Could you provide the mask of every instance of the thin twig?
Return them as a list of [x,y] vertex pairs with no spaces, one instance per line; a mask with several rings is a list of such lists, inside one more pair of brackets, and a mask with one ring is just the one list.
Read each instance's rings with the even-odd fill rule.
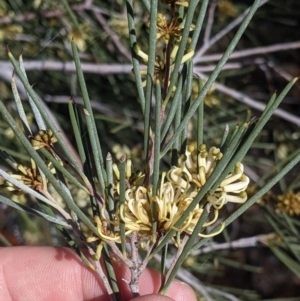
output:
[[131,260],[127,258],[124,257],[122,253],[119,249],[114,242],[107,241],[109,242],[106,242],[108,246],[112,249],[112,253],[119,259],[126,265],[130,268],[131,268],[132,264]]
[[227,300],[236,301],[242,301],[242,299],[240,299],[231,294],[225,292],[214,288],[208,287],[207,286],[207,291],[208,291],[215,294],[223,297],[227,299]]
[[203,42],[205,44],[203,45],[208,44],[211,33],[212,28],[214,23],[214,18],[215,10],[217,5],[217,1],[215,0],[213,0],[211,4],[210,5],[208,13],[208,18],[205,30]]
[[[209,42],[201,47],[196,53],[194,57],[194,62],[198,62],[199,59],[202,55],[204,53],[214,44],[224,36],[237,26],[243,21],[245,17],[248,13],[250,9],[251,8],[248,8],[239,16],[229,24],[222,30],[217,34],[209,40]],[[261,6],[268,2],[270,0],[262,0],[260,4],[260,6]]]
[[8,24],[14,22],[23,22],[32,20],[40,17],[44,19],[47,18],[59,17],[65,14],[65,12],[61,10],[56,10],[52,11],[41,11],[38,13],[33,13],[35,12],[18,15],[12,16],[5,16],[0,18],[0,24]]
[[266,80],[268,85],[268,91],[272,93],[274,91],[276,91],[276,89],[273,84],[272,77],[272,72],[271,74],[270,69],[267,64],[259,64],[258,66],[265,75]]
[[[113,105],[99,103],[99,99],[101,102],[101,98],[94,100],[90,100],[92,108],[104,114],[108,117],[117,118],[120,122],[124,123],[122,121],[124,117],[123,114],[121,117],[119,113],[118,113]],[[45,95],[44,98],[45,101],[50,103],[54,103],[67,104],[70,100],[70,96],[66,95]],[[136,111],[131,110],[127,110],[129,111],[126,111],[127,115],[132,118],[136,118],[140,119],[141,117],[141,113]],[[76,104],[80,104],[83,105],[83,101],[82,97],[72,97],[72,98]],[[135,126],[138,128],[136,124]]]
[[[219,91],[220,91],[249,106],[259,111],[263,111],[265,108],[265,104],[261,103],[238,91],[227,87],[225,85],[215,82],[215,88]],[[287,112],[282,109],[279,108],[275,110],[274,115],[279,117],[297,126],[300,126],[300,119],[298,116],[291,114]],[[202,79],[207,80],[207,76],[201,73],[199,73],[199,75]]]
[[[48,11],[39,11],[38,13],[32,12],[24,14],[21,14],[13,16],[5,16],[0,18],[0,24],[9,24],[15,22],[19,22],[21,23],[25,21],[28,21],[39,18],[45,19],[50,18],[57,18],[62,16],[66,13],[64,10],[56,9],[58,10]],[[86,1],[85,3],[71,6],[72,10],[79,12],[86,10],[89,10],[98,13],[104,14],[109,16],[113,15],[112,14],[111,10],[100,8],[94,5],[92,5],[91,1]],[[123,17],[123,15],[114,13],[115,18],[116,17]]]
[[270,61],[266,64],[268,64],[268,67],[275,71],[275,72],[287,81],[289,82],[290,81],[294,78],[292,75],[276,65],[273,61]]
[[[69,72],[75,72],[75,68],[74,64],[70,62],[66,63],[55,61],[49,61],[45,62],[39,61],[25,61],[24,64],[26,70],[53,70]],[[95,73],[99,74],[120,73],[127,73],[131,72],[132,66],[128,64],[128,65],[119,64],[115,65],[101,64],[102,65],[88,64],[83,63],[82,68],[84,72]],[[216,83],[216,89],[246,104],[255,109],[263,112],[265,105],[259,102],[254,100],[246,95],[233,89],[229,88],[222,84]],[[277,109],[274,114],[298,126],[300,125],[300,118],[285,111],[281,109]],[[7,76],[4,75],[8,72],[11,74],[11,67],[10,63],[6,62],[0,61],[0,69],[5,71],[0,75],[4,80],[7,80]],[[206,69],[201,67],[195,67],[194,69],[195,73],[199,73],[203,79],[207,79],[207,76],[202,73],[202,72],[214,70],[214,66],[208,66]],[[242,66],[238,63],[226,66],[229,68],[239,68]],[[21,95],[25,95],[25,93],[21,93],[22,91],[22,87],[20,90]],[[285,77],[289,78],[288,74]],[[279,72],[278,67],[276,70]]]
[[[60,71],[68,73],[72,73],[76,71],[73,62],[64,62],[51,60],[47,61],[29,60],[24,62],[24,65],[27,72],[35,70],[40,71],[48,70],[51,71]],[[107,74],[130,74],[132,71],[132,65],[128,64],[101,64],[85,63],[80,64],[84,73],[109,75]],[[9,79],[11,75],[11,63],[4,61],[0,61],[0,66],[1,70],[5,73],[10,72]],[[238,62],[234,63],[228,64],[223,67],[223,70],[228,69],[239,69],[245,65]],[[200,72],[210,72],[215,69],[215,65],[209,65],[207,66],[198,66],[197,69]],[[4,74],[0,74],[1,78],[5,79],[7,82],[7,76],[4,76]],[[146,70],[145,66],[141,66],[141,70]]]
[[148,247],[146,255],[141,265],[140,266],[140,270],[143,271],[144,271],[147,266],[148,263],[150,259],[150,257],[149,257],[152,252],[152,251],[155,246],[155,244],[152,244],[151,247]]
[[[293,41],[295,42],[283,43],[275,44],[267,46],[257,47],[244,50],[236,51],[235,51],[230,55],[229,60],[252,56],[255,55],[260,55],[274,52],[283,51],[288,51],[292,49],[296,49],[300,48],[300,41]],[[195,64],[202,62],[204,62],[219,61],[222,56],[221,52],[217,54],[207,55],[199,57],[195,56],[193,60]]]
[[[296,42],[283,43],[277,44],[261,47],[252,48],[244,50],[238,51],[234,51],[230,56],[229,60],[252,56],[255,55],[260,55],[275,52],[283,51],[287,51],[293,49],[300,49],[300,41],[294,41]],[[69,72],[75,72],[75,66],[73,62],[64,62],[52,60],[44,61],[32,60],[24,61],[24,66],[27,71],[34,70],[51,70]],[[121,73],[131,73],[132,69],[132,65],[128,64],[102,64],[82,63],[82,68],[84,72],[100,74]],[[194,63],[218,61],[222,56],[222,54],[215,54],[203,56],[199,58],[194,57]],[[200,66],[194,67],[200,72],[210,72],[215,68],[215,64],[210,66]],[[10,62],[4,61],[0,61],[1,70],[8,70],[12,68]],[[237,68],[241,68],[242,63],[235,62],[237,63],[227,64],[223,69]]]
[[[40,71],[44,70],[55,71],[60,71],[70,73],[76,72],[76,70],[74,62],[64,62],[52,60],[44,61],[30,60],[26,60],[28,61],[24,61],[24,67],[26,71],[35,70]],[[83,72],[99,74],[111,74],[113,73],[118,74],[123,73],[127,74],[132,72],[132,65],[128,64],[103,64],[85,63],[81,64]],[[11,77],[12,68],[10,63],[6,61],[0,61],[0,66],[1,70],[7,70]]]
[[214,301],[214,300],[208,293],[208,287],[202,283],[199,279],[194,276],[193,275],[193,274],[186,270],[182,268],[180,268],[178,272],[178,278],[185,282],[185,283],[190,285],[204,297],[206,301]]
[[[105,287],[109,296],[111,301],[116,301],[116,299],[111,287],[107,278],[103,270],[99,260],[93,260],[93,264],[96,272],[102,280]],[[88,251],[91,256],[95,255],[95,253],[93,249],[91,247],[87,246]]]
[[201,254],[204,254],[212,252],[212,251],[223,250],[242,248],[255,247],[259,243],[266,244],[267,241],[273,238],[275,234],[273,233],[269,233],[271,234],[266,234],[250,237],[240,239],[226,243],[211,243],[206,246],[201,248],[201,249],[195,251],[190,255],[193,256],[197,256]]
[[139,241],[138,243],[137,231],[134,231],[131,236],[130,238],[131,252],[131,260],[132,264],[130,268],[131,274],[131,279],[129,285],[134,298],[139,296],[139,279],[141,274],[140,267],[138,249]]
[[165,279],[167,280],[169,278],[170,274],[172,271],[176,263],[184,248],[189,237],[188,235],[185,235],[182,240],[180,245],[177,249],[176,255],[174,256],[172,261],[168,266],[169,269],[166,275]]
[[71,220],[72,222],[72,219],[69,213],[64,210],[55,200],[47,190],[43,189],[38,189],[37,187],[37,191],[38,191],[42,194],[50,201],[50,205],[58,211],[65,219],[67,221],[70,223]]
[[125,57],[128,61],[132,61],[132,57],[128,50],[126,49],[120,41],[117,35],[112,31],[108,25],[106,20],[104,18],[101,13],[95,12],[94,13],[94,14],[96,18],[101,25],[104,30],[108,35],[109,36],[116,47],[117,51],[121,54],[121,57]]

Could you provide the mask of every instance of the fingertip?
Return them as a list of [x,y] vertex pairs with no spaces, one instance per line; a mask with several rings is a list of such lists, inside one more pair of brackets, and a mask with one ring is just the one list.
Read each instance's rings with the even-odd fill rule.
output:
[[[165,297],[168,297],[176,301],[197,301],[196,295],[193,289],[188,285],[176,279],[172,283],[166,293]],[[140,293],[142,296],[160,292],[159,291],[161,286],[161,275],[155,271],[150,269],[146,269],[141,276],[140,281]],[[161,294],[157,296],[162,296]]]
[[167,296],[165,296],[157,294],[150,294],[146,295],[140,296],[130,300],[131,301],[174,301],[173,299]]
[[197,297],[194,290],[188,285],[187,284],[176,279],[175,279],[170,286],[169,290],[167,291],[166,295],[177,301],[197,301]]

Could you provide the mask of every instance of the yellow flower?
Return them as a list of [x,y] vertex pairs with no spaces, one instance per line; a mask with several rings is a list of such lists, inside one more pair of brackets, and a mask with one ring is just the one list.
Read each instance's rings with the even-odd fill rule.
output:
[[[151,237],[152,225],[152,218],[153,214],[152,210],[154,201],[157,205],[157,232],[162,234],[174,228],[174,226],[187,208],[193,199],[187,195],[182,193],[180,187],[167,182],[162,184],[158,192],[158,195],[153,197],[152,194],[151,188],[148,189],[142,186],[132,188],[126,191],[126,202],[124,208],[120,208],[120,216],[125,224],[125,228],[131,231],[138,231],[140,236],[144,236]],[[203,211],[198,205],[187,218],[179,229],[175,229],[181,232],[186,232],[190,234],[201,215]]]
[[220,184],[212,196],[208,196],[208,201],[214,205],[214,207],[221,207],[228,202],[239,203],[244,203],[247,199],[247,195],[246,190],[250,181],[248,177],[243,173],[244,169],[243,165],[239,162],[237,162],[234,169]]
[[51,129],[46,129],[48,130],[41,130],[34,136],[29,136],[31,143],[35,150],[37,150],[43,147],[44,147],[47,149],[51,149],[51,144],[53,144],[57,142],[57,138],[54,135]]
[[[120,235],[118,231],[111,231],[113,227],[118,228],[122,221],[125,225],[126,236],[133,232],[137,231],[141,247],[148,245],[152,238],[153,218],[156,215],[155,221],[157,224],[156,234],[160,236],[168,231],[172,229],[177,231],[177,233],[182,233],[191,234],[193,231],[204,209],[199,204],[194,208],[183,222],[178,228],[175,225],[193,200],[193,194],[182,192],[181,187],[168,181],[164,183],[165,172],[162,177],[161,184],[156,196],[152,196],[152,187],[147,188],[143,186],[134,186],[127,190],[125,194],[125,204],[119,205],[115,214],[115,219],[106,222],[104,214],[102,216],[105,226],[98,221],[98,229],[100,237],[104,240],[111,240],[120,243]],[[210,225],[216,221],[218,213],[215,209],[215,215],[212,221],[204,224],[204,227]],[[175,243],[179,246],[179,243],[176,239]],[[199,236],[206,236],[203,234],[199,233]],[[156,202],[157,206],[153,206]],[[175,240],[175,235],[172,239]]]
[[[194,184],[196,188],[195,195],[203,187],[215,168],[218,161],[222,158],[222,154],[219,149],[215,147],[211,147],[207,153],[206,144],[201,144],[198,155],[193,145],[188,146],[185,155],[180,157],[178,161],[179,167],[175,166],[169,171],[167,176],[170,181],[180,186],[183,191],[188,189]],[[208,195],[207,200],[217,209],[219,209],[228,202],[243,203],[247,200],[247,195],[245,191],[249,183],[249,178],[244,173],[243,163],[237,162],[234,169],[219,185],[213,195]]]
[[[157,81],[163,82],[163,81],[165,74],[165,66],[166,68],[165,59],[165,54],[164,52],[162,56],[158,55],[156,56],[154,66],[154,76],[153,80],[154,84]],[[174,66],[174,65],[176,57],[179,47],[179,43],[178,42],[180,40],[179,37],[177,42],[175,40],[174,46],[170,55],[171,60],[170,65],[170,69],[171,71]],[[137,56],[139,56],[144,64],[148,65],[148,55],[140,49],[140,48],[137,44],[134,46],[134,50]],[[194,50],[192,49],[187,49],[185,55],[182,57],[181,64],[185,63],[187,61],[192,58],[194,54]],[[145,75],[147,74],[147,70],[141,70],[141,75]],[[146,85],[146,80],[145,79],[142,83],[144,88]]]
[[[29,167],[24,166],[20,164],[17,165],[17,169],[18,173],[14,174],[12,172],[8,172],[11,176],[12,177],[30,188],[37,190],[43,188],[43,181],[41,176],[36,166],[35,162],[31,158],[31,168]],[[18,195],[24,194],[24,191],[18,187],[8,181],[4,181],[3,185],[5,186],[8,191],[12,191],[14,193]]]
[[300,192],[296,193],[295,193],[292,191],[287,191],[285,194],[281,195],[278,196],[278,202],[276,206],[276,211],[277,213],[281,212],[285,212],[291,216],[296,215],[300,215]]
[[[160,13],[158,13],[157,18],[157,40],[161,38],[163,38],[166,44],[167,44],[170,39],[170,37],[173,37],[179,41],[181,40],[182,36],[184,25],[183,19],[179,17],[179,14],[175,13],[174,17],[170,20],[168,20],[164,14]],[[190,31],[194,30],[195,26],[192,24],[190,28]]]
[[[113,195],[117,203],[114,211],[109,220],[106,211],[106,206],[103,205],[101,211],[101,218],[96,218],[95,221],[101,241],[109,241],[121,243],[120,224],[123,223],[125,227],[125,237],[129,236],[131,233],[136,232],[139,240],[139,244],[141,248],[146,248],[151,242],[155,242],[153,235],[154,221],[156,225],[156,236],[160,237],[171,229],[177,231],[173,237],[174,242],[178,247],[181,233],[190,234],[193,232],[204,210],[203,205],[197,204],[180,225],[176,225],[193,201],[200,188],[205,184],[206,176],[210,174],[214,168],[216,159],[221,157],[220,150],[212,147],[208,153],[203,149],[199,158],[199,162],[202,162],[201,171],[196,175],[197,169],[193,161],[191,152],[187,151],[185,158],[180,160],[181,168],[177,167],[168,172],[168,177],[166,172],[162,173],[160,185],[156,194],[153,194],[152,186],[145,187],[143,182],[145,177],[144,173],[131,173],[131,160],[127,160],[125,182],[126,180],[125,200],[124,204],[119,202],[120,188],[119,182],[120,180],[118,167],[113,163],[115,179]],[[221,193],[233,192],[235,193],[243,191],[245,184],[240,184],[245,176],[242,173],[241,164],[238,164],[234,172],[224,179],[213,196],[215,199],[208,199],[214,206],[214,217],[208,222],[203,225],[203,228],[213,224],[218,219],[218,209],[227,201],[235,201],[234,197],[241,201],[239,196],[228,195],[223,199],[217,195]],[[200,233],[197,234],[203,237],[216,235],[223,230],[224,224],[217,232],[207,235]],[[99,239],[97,236],[87,237],[87,242],[91,242]]]
[[88,24],[84,23],[85,24],[80,24],[78,28],[74,28],[68,35],[69,40],[73,39],[77,46],[80,51],[83,52],[86,50],[87,46],[86,40],[87,41],[88,41],[90,33],[90,28]]
[[[159,196],[156,196],[154,201],[158,204],[158,228],[161,232],[165,232],[171,229],[175,229],[174,226],[181,217],[188,207],[193,200],[192,195],[188,194],[182,192],[180,187],[169,182],[165,182],[162,186],[159,192]],[[185,220],[181,226],[176,230],[180,232],[186,232],[187,234],[191,234],[201,215],[204,210],[198,204]]]

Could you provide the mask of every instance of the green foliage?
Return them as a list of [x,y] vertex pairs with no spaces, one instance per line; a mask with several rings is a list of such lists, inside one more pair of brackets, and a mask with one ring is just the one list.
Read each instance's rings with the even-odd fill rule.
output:
[[[288,83],[279,84],[278,95],[272,92],[265,103],[256,101],[245,95],[247,88],[242,88],[232,78],[247,77],[256,63],[249,64],[245,58],[260,52],[268,54],[289,47],[300,48],[299,42],[280,44],[267,48],[259,47],[258,34],[250,29],[264,17],[262,5],[269,1],[255,0],[249,8],[242,2],[238,5],[225,1],[192,0],[188,1],[117,1],[114,5],[94,0],[94,7],[65,0],[55,7],[48,1],[21,5],[9,3],[0,8],[0,19],[7,26],[3,40],[17,40],[18,33],[26,32],[36,21],[28,12],[33,8],[35,17],[39,9],[45,24],[40,30],[49,43],[40,49],[33,43],[25,44],[23,52],[16,61],[14,54],[21,48],[16,42],[9,46],[8,57],[14,71],[11,81],[12,95],[8,92],[0,100],[0,111],[3,117],[0,123],[1,134],[7,136],[7,124],[10,130],[11,139],[6,139],[0,149],[2,188],[0,200],[6,210],[7,206],[43,218],[53,224],[86,264],[104,279],[104,269],[99,263],[100,256],[104,258],[108,281],[104,283],[113,300],[119,297],[110,260],[112,252],[130,268],[132,276],[129,286],[134,296],[139,295],[138,280],[143,270],[155,259],[162,258],[159,268],[163,275],[160,293],[165,293],[175,276],[183,277],[182,265],[198,252],[204,252],[210,241],[217,251],[220,244],[212,242],[215,236],[222,233],[229,249],[231,244],[229,235],[231,224],[259,200],[270,234],[260,240],[299,278],[299,252],[292,247],[299,242],[299,224],[291,215],[298,214],[299,194],[294,193],[299,187],[299,175],[293,169],[300,162],[300,152],[298,147],[299,131],[290,126],[282,134],[269,123],[276,116],[299,126],[299,118],[288,111],[277,109],[297,81],[285,73]],[[196,281],[192,284],[206,300],[227,300],[239,291],[223,294],[217,289],[199,287]],[[27,57],[47,60],[41,64],[37,59],[33,61],[34,68],[49,68],[74,71],[69,77],[46,70],[42,80],[27,68]],[[66,100],[64,119],[71,120],[65,124],[55,105],[51,104],[56,97],[44,95],[55,92],[74,95]],[[272,200],[285,205],[271,206],[267,194],[274,186],[277,195]],[[212,248],[209,252],[225,265],[234,265]],[[124,146],[112,154],[116,140],[133,150],[127,152]],[[221,49],[220,55],[205,55],[206,51],[215,48]],[[39,32],[35,31],[33,37],[39,46],[42,40]],[[269,4],[271,13],[278,14],[277,4]],[[89,260],[81,253],[81,247],[86,248],[91,256]],[[200,65],[205,59],[209,62],[218,62],[212,66]],[[248,265],[240,265],[247,271],[258,272]],[[237,68],[233,58],[244,59]],[[230,209],[233,202],[241,204],[238,209]],[[247,106],[258,110],[255,118]],[[203,261],[201,256],[197,273],[201,272]],[[42,99],[49,97],[51,110]],[[14,146],[25,151],[18,153],[12,151]],[[257,184],[249,188],[249,177]],[[2,243],[9,243],[5,236],[0,236]],[[249,294],[249,300],[255,300],[259,296]],[[8,20],[1,16],[13,11]],[[268,64],[257,63],[263,70]],[[22,21],[32,18],[32,24]],[[75,64],[60,62],[73,60]],[[271,130],[272,142],[267,138]],[[23,27],[17,27],[16,22],[21,22]],[[54,56],[57,61],[47,61]],[[0,56],[5,52],[0,47]],[[269,151],[275,154],[270,159]]]

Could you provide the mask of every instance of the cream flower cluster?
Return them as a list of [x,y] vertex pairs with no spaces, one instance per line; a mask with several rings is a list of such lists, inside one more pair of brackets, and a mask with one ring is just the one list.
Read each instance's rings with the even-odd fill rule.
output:
[[[109,240],[119,243],[121,242],[120,232],[119,227],[121,222],[125,224],[125,235],[127,236],[136,231],[141,245],[147,246],[153,237],[153,221],[156,221],[156,231],[157,235],[162,235],[172,229],[179,233],[184,233],[191,234],[203,212],[203,207],[198,203],[178,228],[176,224],[209,178],[215,168],[218,161],[222,158],[222,154],[218,148],[212,147],[207,152],[206,145],[202,144],[198,153],[192,146],[188,146],[185,155],[179,158],[178,165],[173,167],[166,173],[162,173],[160,185],[155,196],[151,186],[145,187],[143,184],[145,178],[145,174],[131,174],[131,166],[126,174],[127,188],[125,192],[125,204],[118,203],[112,220],[108,220],[105,214],[105,208],[103,208],[101,219],[97,219],[96,223],[100,237],[105,241]],[[213,194],[207,196],[207,201],[213,205],[214,209],[214,218],[203,226],[206,227],[214,223],[218,217],[218,211],[222,206],[228,202],[242,203],[246,201],[247,195],[245,191],[249,183],[249,178],[243,173],[244,169],[242,164],[238,162],[235,166],[234,170],[222,181]],[[115,164],[114,169],[116,177],[114,196],[118,199],[119,191],[119,173]],[[199,233],[199,237],[207,235]]]
[[[174,226],[192,201],[194,199],[186,194],[182,193],[180,187],[169,182],[164,183],[162,182],[160,187],[156,196],[152,196],[152,190],[141,186],[131,188],[126,191],[126,203],[123,211],[120,207],[120,217],[125,222],[126,228],[131,231],[139,231],[141,236],[148,236],[152,230],[152,220],[153,214],[157,214],[157,232],[164,233],[171,229],[174,229]],[[184,232],[191,233],[195,225],[199,219],[203,211],[198,205],[190,214],[178,230],[180,232]],[[155,213],[153,211],[153,203],[157,204]]]
[[[126,190],[125,197],[125,204],[117,207],[114,220],[107,221],[103,212],[102,218],[96,220],[97,228],[101,239],[108,241],[121,242],[119,227],[120,223],[124,221],[126,236],[137,230],[141,246],[147,246],[150,241],[152,236],[153,216],[156,215],[157,228],[156,232],[161,235],[172,229],[174,229],[181,233],[183,232],[191,234],[201,215],[203,210],[199,205],[191,212],[179,228],[174,226],[193,200],[191,196],[182,192],[181,187],[170,182],[163,182],[163,180],[156,196],[153,196],[151,187],[147,188],[141,185],[132,187]],[[204,227],[209,225],[211,223],[206,223]],[[94,239],[89,238],[89,241],[93,241]],[[164,173],[162,180],[166,177]],[[156,208],[153,212],[154,204]]]
[[[193,146],[188,146],[188,147],[184,156],[180,157],[179,162],[179,167],[173,167],[168,173],[167,177],[169,181],[180,186],[183,192],[185,191],[193,185],[194,189],[194,195],[198,193],[212,173],[218,161],[222,158],[222,154],[218,148],[212,147],[207,151],[206,145],[202,143],[198,154]],[[245,191],[249,183],[249,178],[244,173],[243,163],[237,162],[234,169],[220,184],[212,195],[207,196],[207,200],[217,209],[219,209],[228,202],[243,203],[247,200],[247,195]]]

